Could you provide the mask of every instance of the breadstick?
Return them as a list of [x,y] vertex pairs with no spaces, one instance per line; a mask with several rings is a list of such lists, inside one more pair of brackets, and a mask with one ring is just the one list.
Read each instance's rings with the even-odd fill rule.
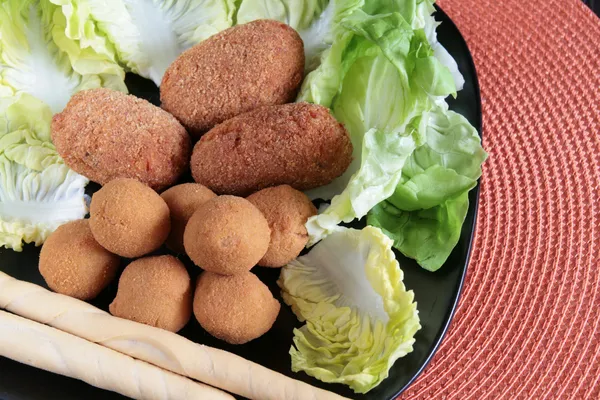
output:
[[214,388],[193,381],[189,379],[90,342],[59,330],[0,310],[0,355],[31,366],[81,380],[93,386],[112,391],[137,399],[161,400],[166,399],[206,399],[233,400],[232,396]]
[[253,400],[337,400],[345,398],[331,392],[316,388],[303,382],[295,380],[228,352],[195,343],[176,334],[145,325],[115,317],[82,301],[55,293],[33,284],[17,280],[0,272],[0,307],[14,313],[61,330],[160,367]]

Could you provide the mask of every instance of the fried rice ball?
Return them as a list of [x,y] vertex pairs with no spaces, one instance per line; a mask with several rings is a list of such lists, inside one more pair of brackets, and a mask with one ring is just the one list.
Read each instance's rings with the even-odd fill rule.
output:
[[131,262],[124,270],[119,280],[117,296],[109,307],[110,313],[115,316],[131,320],[174,332],[181,330],[189,321],[192,311],[192,284],[187,271],[181,261],[169,255],[145,257]]
[[90,228],[96,240],[108,250],[121,256],[130,258],[139,257],[158,249],[165,241],[170,231],[170,217],[169,208],[163,199],[153,190],[137,180],[126,178],[120,178],[109,182],[93,195],[90,207]]
[[303,78],[305,58],[302,39],[294,29],[283,23],[272,20],[257,20],[227,29],[203,41],[180,55],[165,72],[160,88],[160,95],[163,109],[173,114],[188,130],[195,138],[219,123],[240,114],[262,106],[287,103],[293,101]]
[[205,270],[226,275],[238,274],[249,271],[266,253],[270,239],[270,231],[267,220],[257,208],[246,199],[232,196],[219,196],[208,201],[198,208],[189,220],[184,233],[184,245],[186,252],[194,263]]
[[120,263],[120,258],[103,248],[94,238],[90,229],[89,220],[76,220],[59,226],[47,239],[41,249],[39,263],[39,270],[49,288],[56,292],[82,300],[89,300],[95,298],[111,281],[115,276]]
[[172,115],[144,100],[116,91],[104,88],[80,91],[73,96],[64,110],[52,118],[52,140],[58,152],[68,166],[76,172],[100,184],[104,184],[116,178],[134,178],[157,190],[174,184],[182,173],[188,169],[191,149],[191,140],[185,129]]
[[200,184],[190,183],[185,183],[170,188],[161,194],[161,196],[168,206],[170,211],[171,223],[171,230],[165,244],[173,251],[177,253],[184,253],[185,251],[183,244],[183,235],[188,221],[198,207],[216,196],[211,190]]
[[266,285],[259,280],[252,272],[246,272],[233,276],[226,276],[204,271],[197,281],[193,305],[193,312],[200,325],[210,334],[231,344],[244,344],[263,335],[272,327],[278,315],[280,308],[280,304],[273,296]]
[[317,209],[306,195],[288,185],[283,185],[275,187],[267,188],[250,195],[247,199],[259,209],[268,221],[271,232],[271,238],[268,250],[258,264],[267,267],[282,267],[297,257],[305,246],[308,240],[308,234],[305,225],[309,217],[316,215]]

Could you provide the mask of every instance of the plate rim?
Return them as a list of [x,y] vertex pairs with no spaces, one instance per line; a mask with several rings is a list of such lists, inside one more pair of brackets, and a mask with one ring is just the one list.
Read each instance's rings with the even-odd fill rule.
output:
[[[459,278],[455,293],[454,300],[446,315],[444,324],[441,330],[438,334],[425,360],[418,370],[389,400],[394,400],[410,387],[423,372],[430,363],[437,352],[447,333],[451,325],[458,307],[461,298],[467,272],[469,268],[473,246],[473,241],[477,225],[479,210],[481,180],[481,176],[477,181],[476,185],[469,194],[469,198],[473,205],[473,221],[470,227],[470,232],[464,266]],[[436,10],[434,15],[442,15],[445,20],[441,23],[452,26],[458,34],[461,45],[466,49],[465,58],[474,74],[473,85],[476,103],[476,108],[475,113],[478,117],[476,129],[483,145],[483,120],[481,94],[478,75],[472,54],[464,37],[461,31],[447,13],[436,3],[434,6]],[[468,228],[464,224],[462,229]]]

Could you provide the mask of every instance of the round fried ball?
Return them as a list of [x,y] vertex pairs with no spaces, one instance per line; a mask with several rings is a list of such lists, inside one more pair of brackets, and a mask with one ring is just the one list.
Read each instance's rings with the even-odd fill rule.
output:
[[135,321],[174,332],[178,331],[184,327],[190,319],[192,310],[192,286],[190,278],[183,264],[175,257],[168,255],[145,257],[131,262],[125,269],[120,278],[116,297],[109,307],[110,313],[115,316]]
[[109,182],[93,195],[90,207],[90,227],[95,238],[106,249],[121,256],[131,258],[142,256],[159,248],[165,241],[170,231],[170,215],[168,206],[162,198],[152,189],[140,182],[129,178],[120,178]]
[[173,251],[180,253],[186,252],[183,245],[183,235],[188,221],[198,207],[216,196],[211,190],[200,184],[190,183],[186,183],[172,187],[161,194],[161,196],[168,206],[170,211],[171,223],[171,230],[165,244]]
[[270,231],[267,221],[260,211],[246,199],[233,196],[220,196],[208,201],[198,208],[189,220],[184,233],[184,245],[186,252],[195,264],[208,271],[226,275],[231,275],[249,271],[266,253],[270,239]]
[[261,336],[271,328],[277,317],[280,309],[280,304],[273,296],[266,285],[261,282],[252,272],[246,272],[232,276],[221,275],[209,272],[203,272],[197,282],[194,298],[193,307],[194,315],[203,328],[212,335],[231,344],[242,344],[257,338]]
[[83,300],[89,300],[95,298],[111,281],[115,277],[121,258],[103,248],[94,238],[90,229],[89,220],[76,220],[60,226],[48,237],[41,250],[39,264],[39,270],[49,287],[56,292]]
[[267,267],[282,267],[297,257],[305,246],[308,240],[308,234],[305,225],[309,217],[316,215],[317,210],[308,197],[303,193],[286,184],[275,187],[267,188],[253,194],[247,198],[252,203],[260,210],[268,221],[271,232],[271,238],[268,250],[258,264]]

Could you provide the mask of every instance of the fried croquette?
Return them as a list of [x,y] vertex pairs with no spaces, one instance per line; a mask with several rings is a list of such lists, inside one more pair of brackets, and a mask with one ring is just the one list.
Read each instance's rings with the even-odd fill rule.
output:
[[144,257],[131,262],[124,270],[119,280],[117,296],[108,308],[112,315],[142,323],[174,332],[178,331],[184,327],[190,319],[192,311],[192,284],[187,271],[181,261],[171,255]]
[[273,296],[266,285],[259,280],[252,272],[246,272],[233,276],[226,276],[204,271],[198,279],[194,296],[193,311],[196,318],[202,327],[210,334],[231,344],[243,344],[261,336],[271,328],[277,318],[280,308],[280,304]]
[[206,202],[197,209],[188,222],[184,234],[184,245],[186,252],[194,263],[205,270],[225,275],[232,275],[249,271],[266,253],[270,239],[270,231],[267,220],[257,208],[246,199],[232,196],[220,196]]
[[193,47],[179,56],[166,71],[160,87],[160,94],[163,109],[171,113],[184,125],[193,136],[197,137],[219,123],[240,114],[261,106],[287,103],[294,100],[303,78],[305,58],[302,40],[296,31],[283,23],[271,20],[259,20],[232,27],[213,36]]
[[184,231],[188,221],[196,209],[207,201],[217,196],[209,189],[200,184],[190,183],[185,183],[170,188],[161,194],[161,196],[168,206],[170,211],[171,223],[171,230],[165,244],[173,251],[180,253],[184,253],[183,238]]
[[72,97],[64,111],[54,116],[52,122],[52,140],[59,154],[71,169],[97,183],[104,184],[113,179],[123,177],[134,178],[157,190],[174,184],[178,178],[188,167],[192,141],[183,126],[170,114],[146,101],[123,93],[107,89],[100,88],[78,92]]
[[260,210],[268,221],[271,232],[271,239],[267,252],[257,264],[267,267],[282,267],[297,257],[305,246],[308,240],[308,234],[305,225],[309,217],[316,215],[317,209],[305,194],[287,185],[283,185],[275,187],[267,188],[250,195],[247,199]]
[[170,231],[170,213],[167,204],[156,192],[144,184],[136,180],[127,178],[120,178],[109,182],[93,195],[90,207],[90,227],[95,239],[108,250],[121,256],[130,258],[139,257],[155,250],[164,243]]
[[39,270],[49,288],[56,292],[82,300],[89,300],[95,298],[111,281],[115,277],[121,258],[103,248],[93,237],[88,220],[76,220],[60,226],[48,237],[41,249],[39,263]]
[[191,161],[191,170],[195,181],[206,186],[218,194],[229,194],[245,196],[267,187],[287,184],[299,190],[305,190],[328,184],[343,173],[350,164],[352,153],[352,143],[344,127],[336,121],[327,108],[307,103],[296,103],[265,107],[235,117],[220,124],[204,135],[194,148]]

